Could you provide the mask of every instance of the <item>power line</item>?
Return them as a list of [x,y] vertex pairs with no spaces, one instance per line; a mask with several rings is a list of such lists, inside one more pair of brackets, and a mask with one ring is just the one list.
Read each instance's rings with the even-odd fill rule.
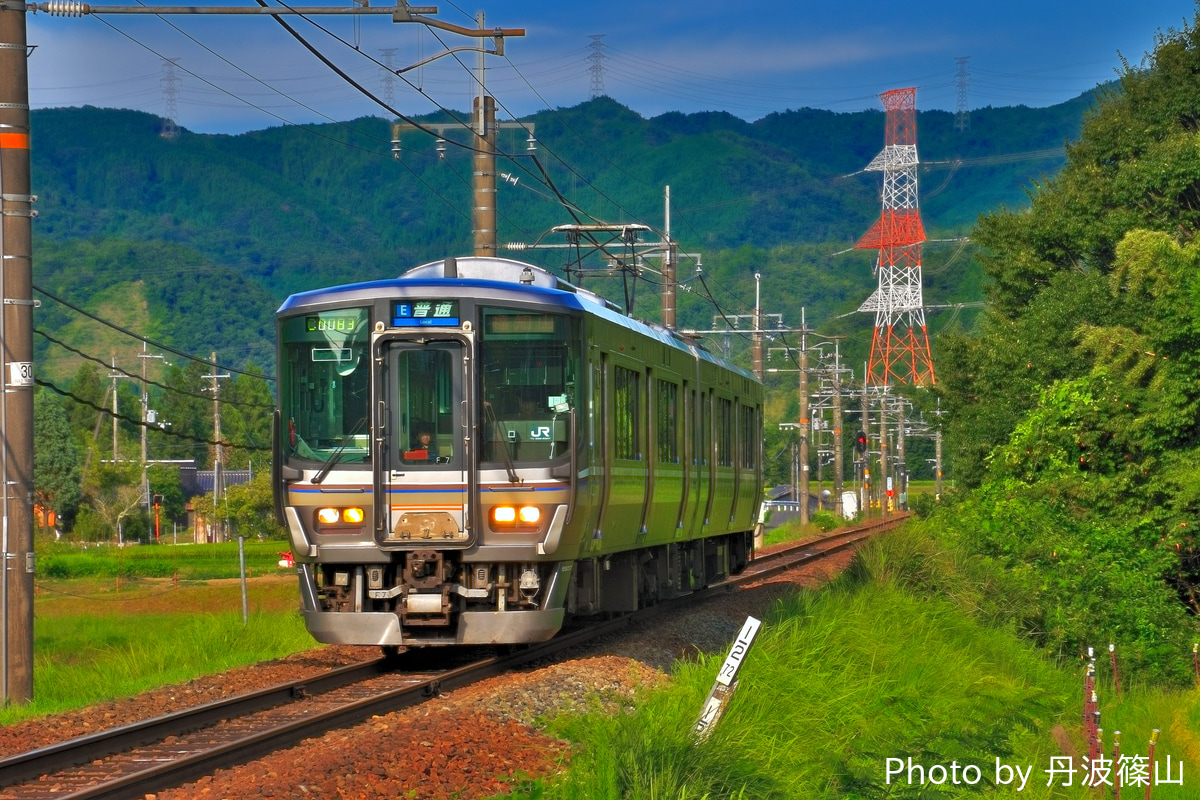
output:
[[114,413],[112,409],[105,408],[75,394],[68,390],[64,390],[52,383],[38,378],[33,378],[36,384],[62,396],[102,413],[108,414],[124,422],[143,428],[151,429],[172,437],[188,440],[192,442],[217,446],[232,447],[261,452],[270,452],[272,448],[262,446],[246,444],[238,444],[227,441],[219,441],[151,425],[147,422],[121,413]]
[[[128,378],[140,381],[173,393],[209,401],[210,397],[146,379],[122,369],[99,358],[88,354],[40,330],[35,328],[34,332],[51,342],[83,358],[115,371]],[[227,404],[251,408],[275,409],[274,404],[266,404],[225,400]]]
[[[159,349],[189,360],[211,365],[211,360],[195,356],[148,338],[116,324],[105,320],[35,285],[32,288],[39,293],[107,327]],[[225,369],[235,373],[273,382],[275,377],[222,365],[220,369]]]

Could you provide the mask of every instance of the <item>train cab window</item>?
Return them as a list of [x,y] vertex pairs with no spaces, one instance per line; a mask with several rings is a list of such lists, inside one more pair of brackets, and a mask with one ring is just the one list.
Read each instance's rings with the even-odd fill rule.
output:
[[389,408],[392,418],[389,425],[401,464],[406,468],[436,465],[450,465],[455,464],[457,420],[461,397],[455,388],[456,378],[460,371],[459,362],[460,344],[456,342],[434,342],[426,344],[396,342],[391,345],[386,378]]
[[578,320],[570,317],[515,309],[485,308],[481,310],[480,335],[480,414],[482,459],[486,462],[530,463],[550,460],[567,455],[571,410],[579,408],[580,341]]
[[368,309],[339,309],[311,313],[283,320],[281,327],[282,361],[280,365],[280,392],[287,456],[325,462],[336,454],[339,463],[361,463],[368,460],[369,359],[367,353],[370,322]]

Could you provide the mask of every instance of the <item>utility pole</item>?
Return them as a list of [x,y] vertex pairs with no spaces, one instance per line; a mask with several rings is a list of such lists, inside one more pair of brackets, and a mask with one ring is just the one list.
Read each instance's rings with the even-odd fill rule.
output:
[[808,523],[809,466],[808,462],[810,429],[808,394],[807,338],[808,332],[805,317],[805,310],[802,306],[799,394],[799,429],[800,489],[799,494],[801,521],[802,526]]
[[939,424],[935,431],[935,499],[940,502],[943,490],[942,479],[943,474],[942,463],[942,432],[939,420]]
[[753,345],[753,370],[755,375],[761,383],[764,379],[763,348],[763,318],[761,302],[761,273],[755,273],[756,290],[754,331],[752,341]]
[[935,448],[935,500],[940,501],[942,497],[943,487],[943,451],[942,428],[941,419],[943,412],[940,407],[940,399],[935,413],[937,420],[934,436]]
[[[666,329],[675,330],[677,325],[677,302],[676,245],[671,238],[671,210],[670,185],[664,186],[664,220],[665,224],[664,235],[664,248],[662,252],[662,273],[661,314],[662,324]],[[757,374],[761,382],[762,376],[760,370]]]
[[865,519],[870,518],[871,496],[870,473],[870,419],[867,374],[867,366],[864,362],[864,376],[861,399],[861,431],[867,436],[867,446],[862,454],[860,486],[860,508]]
[[147,382],[147,364],[149,360],[154,358],[163,359],[163,355],[153,355],[148,353],[146,340],[143,340],[143,350],[138,356],[141,362],[141,399],[142,407],[140,433],[140,459],[142,474],[142,490],[143,502],[149,512],[151,505],[148,476],[148,427],[151,422],[151,413],[149,408]]
[[[475,78],[476,88],[471,121],[473,161],[472,189],[473,193],[473,254],[478,257],[494,257],[497,253],[497,179],[496,161],[497,133],[499,129],[518,128],[528,133],[528,154],[537,150],[533,124],[514,122],[497,123],[495,115],[495,100],[486,91],[486,55],[504,55],[504,36],[524,36],[524,30],[486,30],[484,11],[476,13],[476,29],[470,30],[422,19],[413,14],[410,20],[481,38],[494,38],[494,50],[475,46],[476,57]],[[409,123],[397,123],[392,125],[392,151],[395,158],[401,157],[400,133],[419,128]],[[418,126],[427,131],[435,131],[441,138],[447,131],[462,129],[458,124],[433,123]],[[463,48],[455,48],[435,55],[395,72],[397,76]],[[438,146],[439,157],[444,158],[445,142],[439,137]]]
[[[485,60],[485,51],[481,49],[476,52],[476,72],[477,92],[474,103],[475,141],[473,188],[474,186],[474,254],[478,257],[493,257],[497,254],[496,199],[496,137],[495,100],[486,93]],[[485,15],[482,10],[476,13],[477,29],[485,30]]]
[[119,405],[118,402],[118,379],[124,375],[115,367],[115,353],[110,353],[111,363],[111,370],[109,376],[112,381],[112,460],[114,463],[119,459],[118,442]]
[[897,449],[895,470],[896,474],[896,488],[897,508],[902,510],[907,507],[907,491],[906,444],[906,425],[905,402],[904,397],[898,397],[897,412],[898,419],[897,436]]
[[0,531],[3,595],[2,664],[0,686],[5,703],[27,703],[33,698],[33,605],[34,571],[33,521],[33,397],[32,310],[32,210],[29,115],[27,27],[24,8],[0,4],[0,296],[0,374],[3,380],[3,397],[0,403],[0,479],[3,485],[3,516]]
[[888,440],[887,399],[886,388],[884,386],[880,401],[879,428],[880,446],[879,477],[882,482],[879,494],[880,498],[881,516],[886,518],[890,515],[893,487],[892,478],[890,468]]
[[844,517],[843,498],[843,415],[842,410],[840,364],[838,342],[834,341],[835,348],[834,369],[832,382],[834,476],[834,513],[840,519]]
[[[209,378],[212,382],[214,426],[214,455],[213,459],[214,475],[214,509],[224,497],[224,479],[223,472],[224,460],[221,430],[219,379],[227,379],[231,376],[227,373],[218,374],[217,355],[214,350],[211,354],[212,371]],[[218,541],[224,541],[226,537],[226,527],[223,523],[219,528]]]

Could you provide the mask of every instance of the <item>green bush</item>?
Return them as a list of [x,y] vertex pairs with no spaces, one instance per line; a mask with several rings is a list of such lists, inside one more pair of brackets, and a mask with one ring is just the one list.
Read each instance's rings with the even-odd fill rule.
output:
[[829,532],[841,527],[845,524],[844,520],[831,512],[823,510],[819,510],[812,516],[811,523],[823,532]]

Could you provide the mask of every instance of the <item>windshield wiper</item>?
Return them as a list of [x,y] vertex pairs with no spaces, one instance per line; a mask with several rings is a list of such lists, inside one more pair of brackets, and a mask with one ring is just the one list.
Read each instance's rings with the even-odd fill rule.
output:
[[483,405],[486,413],[492,425],[492,436],[493,442],[499,442],[502,446],[501,450],[503,455],[504,462],[510,482],[514,484],[518,484],[522,482],[521,478],[517,475],[515,469],[508,446],[508,442],[500,435],[500,424],[497,419],[491,402],[484,401]]
[[366,416],[360,418],[352,430],[343,437],[338,446],[325,461],[321,468],[311,481],[314,485],[322,483],[332,469],[339,461],[355,435],[365,426]]

